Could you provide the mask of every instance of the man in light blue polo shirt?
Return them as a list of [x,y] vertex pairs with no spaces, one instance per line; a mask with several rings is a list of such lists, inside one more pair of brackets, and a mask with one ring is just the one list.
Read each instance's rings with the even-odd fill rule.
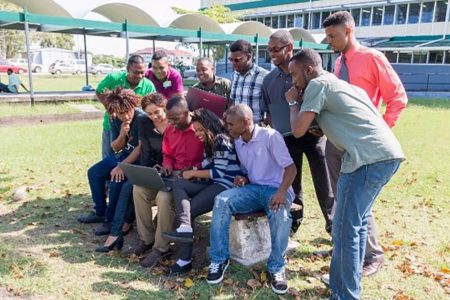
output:
[[[341,170],[337,185],[336,206],[332,227],[333,249],[330,271],[330,286],[332,290],[332,299],[360,299],[362,268],[367,236],[367,222],[374,202],[383,187],[395,173],[404,157],[400,144],[364,90],[350,84],[323,70],[321,59],[318,53],[310,49],[304,49],[293,56],[289,65],[289,70],[293,79],[293,86],[286,94],[286,100],[289,104],[292,133],[297,137],[304,135],[314,118],[329,140],[336,148],[344,153]],[[300,108],[299,101],[303,101]]]
[[237,176],[233,182],[237,187],[225,191],[216,196],[210,232],[210,247],[209,255],[211,263],[208,270],[207,283],[214,284],[221,282],[229,262],[229,231],[232,215],[236,213],[250,213],[264,210],[268,217],[271,235],[272,250],[267,263],[272,289],[276,294],[285,294],[288,288],[284,268],[285,264],[284,255],[287,247],[292,220],[291,218],[290,209],[294,195],[291,186],[297,171],[281,134],[273,129],[260,127],[254,123],[252,109],[243,103],[230,107],[226,113],[226,121],[229,133],[235,140],[235,145],[239,160],[246,177]]

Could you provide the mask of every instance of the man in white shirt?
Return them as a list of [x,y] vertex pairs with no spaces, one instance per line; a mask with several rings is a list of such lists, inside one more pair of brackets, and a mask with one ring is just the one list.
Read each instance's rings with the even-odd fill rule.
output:
[[8,85],[6,85],[2,83],[0,83],[0,92],[13,93],[18,93],[19,89],[19,86],[22,86],[28,93],[28,90],[23,84],[20,80],[18,76],[15,74],[11,68],[10,67],[7,71],[8,77]]

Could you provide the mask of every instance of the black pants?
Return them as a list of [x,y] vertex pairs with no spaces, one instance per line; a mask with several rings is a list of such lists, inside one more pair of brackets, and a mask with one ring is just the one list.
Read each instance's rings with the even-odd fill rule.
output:
[[[331,233],[332,222],[331,217],[334,200],[334,196],[331,185],[327,166],[325,158],[326,137],[317,137],[307,132],[303,137],[299,138],[292,136],[285,137],[285,141],[288,149],[297,169],[297,174],[292,185],[296,196],[293,202],[302,205],[304,208],[304,203],[302,187],[302,174],[303,154],[305,154],[308,161],[317,198],[326,223],[325,227],[327,232]],[[302,220],[303,214],[303,208],[302,211],[292,215],[293,223],[292,227],[298,228]]]

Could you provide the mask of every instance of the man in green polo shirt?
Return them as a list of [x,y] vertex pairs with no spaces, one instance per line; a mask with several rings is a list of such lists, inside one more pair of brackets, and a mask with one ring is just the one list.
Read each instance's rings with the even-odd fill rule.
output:
[[[105,96],[104,93],[105,90],[112,90],[118,87],[122,87],[125,89],[130,89],[134,90],[135,94],[142,96],[155,92],[155,88],[152,82],[144,77],[146,65],[142,56],[138,55],[133,55],[128,59],[127,68],[127,72],[117,72],[108,74],[98,85],[96,91],[96,96],[103,105]],[[110,117],[105,111],[103,124],[102,145],[102,159],[114,153],[111,148]]]
[[197,60],[196,68],[197,76],[199,80],[193,87],[220,95],[230,100],[230,96],[231,84],[230,80],[216,76],[213,63],[209,58],[201,58]]

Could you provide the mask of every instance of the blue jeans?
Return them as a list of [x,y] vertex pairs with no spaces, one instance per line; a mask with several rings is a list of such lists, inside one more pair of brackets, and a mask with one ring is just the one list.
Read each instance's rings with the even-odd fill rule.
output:
[[122,161],[126,158],[127,154],[123,154],[118,157],[114,155],[109,156],[89,168],[88,173],[88,178],[95,211],[98,216],[105,216],[105,222],[112,222],[114,215],[116,206],[122,186],[125,181],[117,182],[111,181],[109,187],[109,195],[108,193],[109,204],[107,205],[106,201],[105,186],[106,182],[110,180],[110,173],[112,169],[118,165],[118,163]]
[[333,221],[332,231],[333,245],[333,252],[330,270],[330,285],[332,292],[332,299],[346,300],[353,299],[360,299],[362,270],[367,236],[367,220],[376,198],[379,194],[384,185],[388,182],[398,169],[401,161],[400,159],[393,159],[362,166],[352,173],[341,173],[338,180],[337,187],[337,205]]
[[292,197],[286,193],[287,205],[282,206],[278,212],[273,211],[269,207],[270,200],[272,196],[278,189],[274,187],[253,184],[249,184],[242,187],[229,189],[216,196],[213,211],[212,221],[210,231],[210,248],[209,255],[211,263],[222,263],[229,258],[229,231],[232,215],[235,213],[250,213],[264,210],[268,218],[271,235],[272,250],[267,263],[268,271],[272,273],[278,272],[284,269],[285,263],[284,255],[287,247],[292,220],[290,212]]
[[125,222],[129,224],[135,220],[135,211],[133,202],[132,198],[133,186],[129,181],[125,181],[122,186],[118,199],[113,220],[112,221],[110,232],[110,235],[115,236],[122,236],[122,227]]

